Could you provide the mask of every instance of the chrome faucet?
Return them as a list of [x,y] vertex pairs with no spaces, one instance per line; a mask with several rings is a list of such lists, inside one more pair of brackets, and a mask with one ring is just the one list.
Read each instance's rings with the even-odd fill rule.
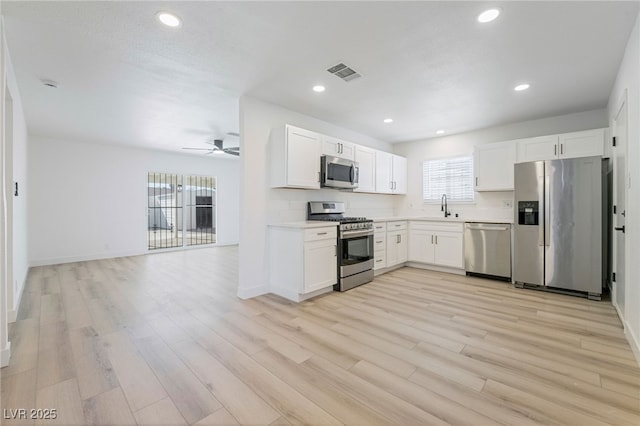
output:
[[445,218],[451,215],[451,213],[448,209],[447,204],[447,199],[446,194],[443,194],[441,198],[441,211],[445,212],[444,213],[444,216]]

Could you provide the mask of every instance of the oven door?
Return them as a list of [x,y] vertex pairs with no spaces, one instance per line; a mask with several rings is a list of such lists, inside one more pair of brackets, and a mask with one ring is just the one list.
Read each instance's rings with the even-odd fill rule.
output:
[[352,161],[336,157],[326,155],[321,157],[322,173],[322,177],[321,186],[325,187],[346,188],[357,188],[358,184],[359,170],[357,162]]
[[374,257],[374,238],[372,230],[355,230],[353,231],[344,231],[341,233],[340,246],[340,275],[342,278],[368,270],[373,269]]

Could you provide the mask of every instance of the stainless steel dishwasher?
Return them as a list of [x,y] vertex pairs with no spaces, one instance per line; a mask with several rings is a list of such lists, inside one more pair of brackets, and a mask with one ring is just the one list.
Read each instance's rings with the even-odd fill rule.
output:
[[477,274],[503,278],[510,280],[511,276],[511,225],[507,224],[489,223],[465,222],[464,237],[465,269],[468,274]]

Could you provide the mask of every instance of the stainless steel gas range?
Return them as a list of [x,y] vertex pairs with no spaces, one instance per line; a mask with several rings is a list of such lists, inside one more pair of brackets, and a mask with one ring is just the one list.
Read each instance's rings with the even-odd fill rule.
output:
[[340,222],[337,242],[338,250],[338,282],[333,289],[337,291],[345,291],[373,280],[374,275],[373,268],[374,261],[373,238],[373,221],[362,217],[344,217],[345,207],[343,202],[310,201],[308,205],[308,220],[335,221]]

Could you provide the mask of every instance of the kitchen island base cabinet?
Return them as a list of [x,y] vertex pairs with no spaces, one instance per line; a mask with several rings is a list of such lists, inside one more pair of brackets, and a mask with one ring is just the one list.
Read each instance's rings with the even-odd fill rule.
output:
[[297,302],[328,292],[333,291],[333,285],[337,284],[337,226],[307,229],[272,226],[270,230],[269,256],[270,262],[269,283],[271,292],[288,299]]
[[461,223],[453,223],[414,221],[409,223],[409,249],[408,258],[409,262],[415,262],[457,269],[464,269],[463,230]]

